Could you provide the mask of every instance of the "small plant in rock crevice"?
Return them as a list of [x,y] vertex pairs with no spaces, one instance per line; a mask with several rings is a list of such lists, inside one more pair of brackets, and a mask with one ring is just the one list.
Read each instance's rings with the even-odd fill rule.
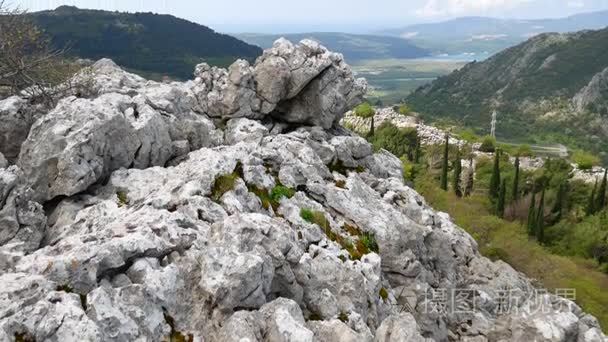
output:
[[235,172],[217,177],[212,188],[211,193],[211,199],[216,202],[219,202],[222,196],[226,193],[234,189],[236,185],[237,179],[240,178],[237,172]]
[[388,291],[383,287],[382,287],[379,292],[379,296],[386,302],[389,296],[389,295]]
[[121,207],[125,206],[129,204],[129,200],[126,192],[120,190],[116,192],[116,194],[118,202],[118,206]]

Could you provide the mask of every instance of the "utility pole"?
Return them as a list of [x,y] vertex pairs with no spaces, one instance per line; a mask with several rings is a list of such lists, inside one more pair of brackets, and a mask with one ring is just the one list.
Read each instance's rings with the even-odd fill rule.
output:
[[491,135],[494,139],[496,136],[496,126],[497,116],[497,112],[495,109],[492,114],[491,129]]

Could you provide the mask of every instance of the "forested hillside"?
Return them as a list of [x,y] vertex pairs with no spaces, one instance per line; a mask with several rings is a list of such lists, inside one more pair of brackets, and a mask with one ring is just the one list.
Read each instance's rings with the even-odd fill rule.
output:
[[62,48],[68,45],[70,54],[84,58],[97,59],[105,57],[111,58],[120,65],[143,72],[170,76],[183,79],[190,78],[195,65],[203,61],[213,65],[227,66],[237,58],[254,59],[262,52],[260,48],[245,43],[233,37],[218,33],[207,27],[168,15],[160,15],[149,13],[124,13],[94,10],[86,10],[64,6],[52,11],[37,12],[32,14],[36,22],[50,37],[54,45]]
[[551,139],[592,149],[597,152],[608,151],[604,141],[608,131],[605,119],[608,109],[605,105],[606,92],[605,71],[608,65],[608,29],[594,31],[583,31],[571,34],[546,34],[538,36],[496,55],[484,62],[473,62],[447,76],[442,77],[430,84],[420,88],[408,98],[408,102],[417,110],[430,117],[450,119],[464,126],[473,127],[482,132],[489,130],[492,110],[499,111],[498,135],[505,138],[533,138],[542,140],[544,136],[551,135]]

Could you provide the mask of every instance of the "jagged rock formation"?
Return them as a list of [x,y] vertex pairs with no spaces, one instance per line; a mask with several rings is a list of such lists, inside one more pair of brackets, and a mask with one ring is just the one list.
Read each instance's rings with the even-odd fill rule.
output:
[[[479,255],[475,241],[444,214],[433,211],[416,192],[404,185],[400,160],[386,151],[375,153],[365,140],[336,125],[345,110],[354,105],[365,89],[338,56],[309,41],[295,46],[281,40],[252,67],[239,61],[227,71],[199,65],[194,82],[163,84],[145,81],[122,71],[107,60],[96,64],[95,88],[87,98],[69,97],[37,121],[23,144],[17,165],[0,171],[0,320],[0,341],[29,338],[41,341],[162,341],[171,337],[194,341],[533,341],[606,341],[597,321],[571,302],[546,293],[535,298],[531,281],[502,262],[494,263]],[[430,291],[462,289],[469,294],[446,312],[432,310]],[[503,314],[500,293],[507,288],[513,293],[515,309]]]

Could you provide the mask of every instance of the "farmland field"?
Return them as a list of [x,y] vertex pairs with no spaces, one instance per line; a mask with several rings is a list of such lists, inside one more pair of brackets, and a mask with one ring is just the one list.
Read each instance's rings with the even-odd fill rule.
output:
[[368,97],[371,102],[375,103],[379,100],[385,105],[389,105],[401,102],[408,94],[417,88],[432,81],[438,77],[449,74],[450,72],[463,66],[467,62],[461,61],[425,59],[380,59],[363,61],[352,66],[358,78],[363,77],[367,79],[370,86],[368,93]]

